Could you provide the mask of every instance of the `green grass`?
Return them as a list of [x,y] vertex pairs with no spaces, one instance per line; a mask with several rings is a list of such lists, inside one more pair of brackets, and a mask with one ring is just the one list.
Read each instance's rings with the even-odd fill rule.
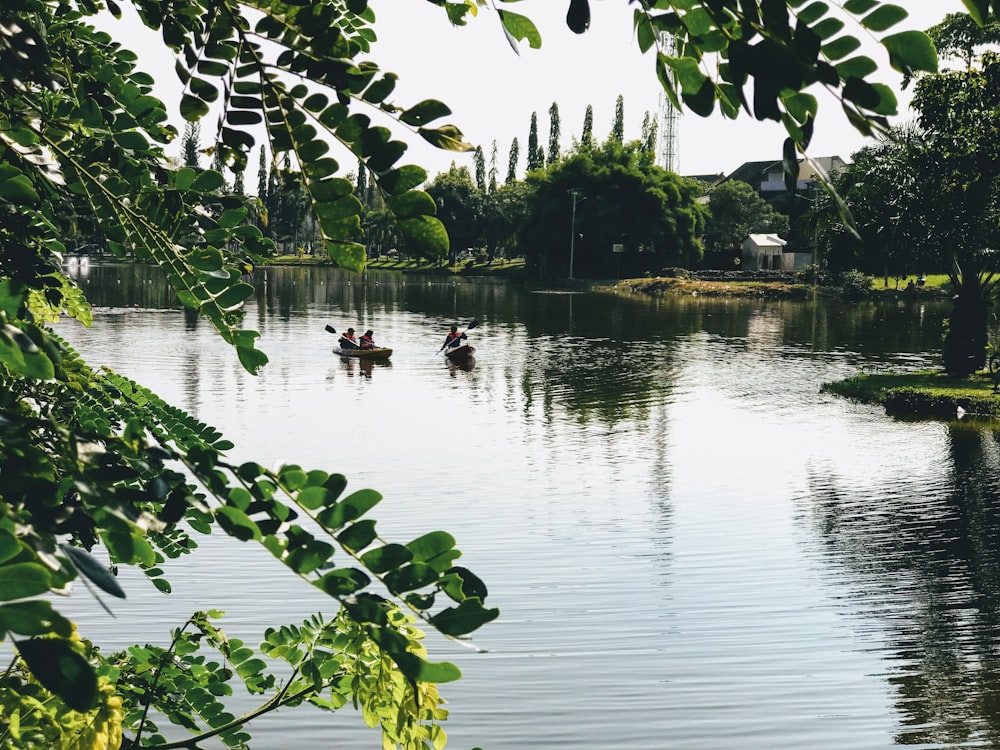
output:
[[[495,260],[492,264],[476,261],[462,261],[456,264],[442,265],[438,262],[425,259],[396,259],[385,257],[383,258],[370,258],[366,264],[366,268],[417,272],[483,274],[514,274],[524,270],[525,262],[524,258]],[[325,265],[331,263],[325,254],[306,255],[288,254],[275,257],[269,261],[276,264],[309,265]]]
[[[925,288],[947,288],[950,284],[950,280],[947,274],[934,274],[925,276]],[[888,284],[885,283],[885,278],[880,276],[874,279],[873,288],[877,290],[892,289],[897,289],[897,278],[889,276]],[[906,282],[900,278],[898,288],[901,290],[905,288],[909,280],[915,280],[918,276],[915,274],[909,276]]]
[[954,417],[960,408],[971,416],[1000,417],[1000,393],[993,390],[993,381],[986,372],[979,372],[968,378],[958,379],[949,377],[942,371],[920,371],[908,373],[885,373],[861,374],[839,381],[823,384],[820,390],[862,402],[883,404],[890,415],[904,417]]

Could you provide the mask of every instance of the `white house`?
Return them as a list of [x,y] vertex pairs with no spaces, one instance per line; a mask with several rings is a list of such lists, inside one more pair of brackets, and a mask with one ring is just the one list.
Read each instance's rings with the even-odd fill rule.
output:
[[743,270],[794,270],[794,254],[790,254],[787,263],[784,258],[784,248],[788,242],[775,234],[751,234],[743,241],[741,266]]

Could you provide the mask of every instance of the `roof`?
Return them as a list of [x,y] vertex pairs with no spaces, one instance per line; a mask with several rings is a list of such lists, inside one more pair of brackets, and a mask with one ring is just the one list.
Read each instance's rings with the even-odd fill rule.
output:
[[747,239],[759,247],[782,247],[787,245],[787,241],[782,239],[777,235],[772,233],[767,234],[750,234]]

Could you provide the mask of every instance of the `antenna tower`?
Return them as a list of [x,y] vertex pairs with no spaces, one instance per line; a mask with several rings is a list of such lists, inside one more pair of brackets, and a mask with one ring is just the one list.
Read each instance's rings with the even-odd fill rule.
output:
[[[678,128],[679,113],[661,89],[659,96],[660,119],[658,160],[661,166],[670,171],[677,172],[679,165]],[[677,40],[675,36],[662,30],[659,35],[660,51],[663,55],[676,56],[677,48]],[[676,92],[677,88],[676,73],[671,72],[671,81]]]

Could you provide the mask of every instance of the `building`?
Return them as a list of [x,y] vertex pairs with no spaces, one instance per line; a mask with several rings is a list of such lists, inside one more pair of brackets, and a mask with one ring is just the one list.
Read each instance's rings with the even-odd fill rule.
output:
[[745,271],[766,270],[794,270],[794,253],[789,253],[790,259],[786,264],[784,257],[784,248],[788,243],[775,234],[751,234],[743,241],[742,250],[741,268]]

